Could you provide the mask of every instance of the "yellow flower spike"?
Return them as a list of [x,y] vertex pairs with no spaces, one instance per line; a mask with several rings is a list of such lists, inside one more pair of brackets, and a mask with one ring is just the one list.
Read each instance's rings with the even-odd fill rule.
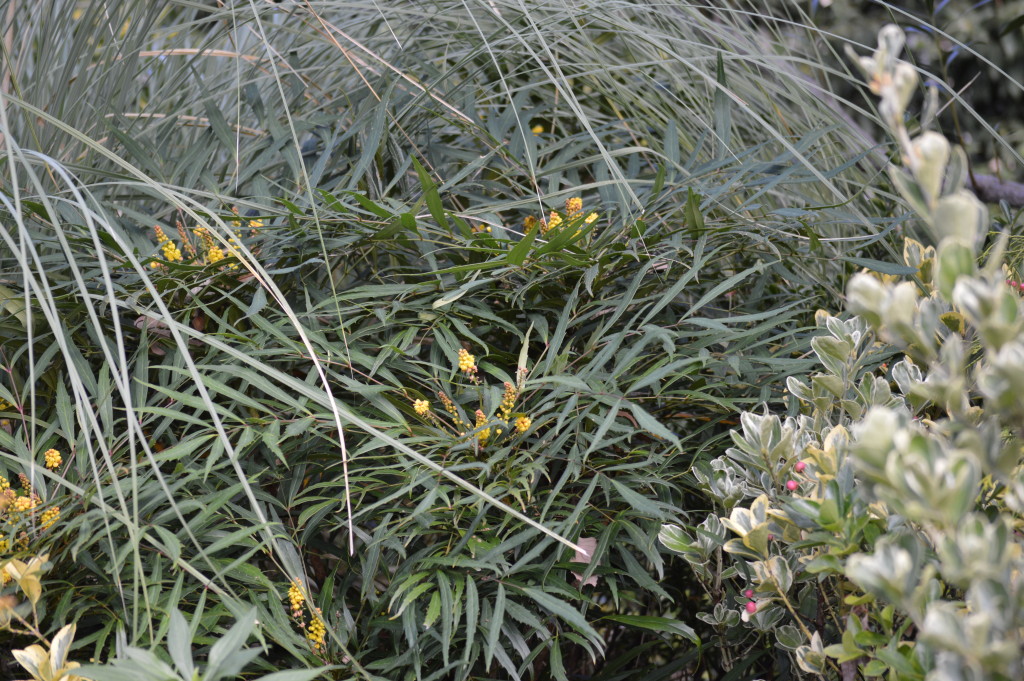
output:
[[523,416],[519,416],[515,421],[515,427],[517,432],[521,434],[527,431],[532,425],[532,421],[529,417]]
[[581,197],[573,197],[566,200],[565,205],[565,211],[568,216],[572,217],[582,211],[583,205]]
[[320,611],[319,608],[313,616],[307,632],[307,639],[311,642],[313,650],[318,653],[323,651],[325,643],[326,627],[320,616]]
[[[176,224],[181,241],[186,253],[188,253],[190,258],[195,258],[197,254],[195,247],[193,246],[184,226],[179,220]],[[178,260],[182,259],[180,250],[178,252]]]
[[162,244],[170,240],[162,229],[159,225],[154,226],[154,231],[158,244]]
[[499,407],[500,418],[506,422],[510,419],[511,413],[518,395],[515,385],[509,382],[504,382],[504,394]]
[[51,448],[44,453],[44,464],[46,468],[52,470],[60,466],[63,461],[59,451]]
[[426,415],[430,409],[430,405],[429,401],[421,399],[416,399],[413,404],[414,411],[418,414],[422,416]]
[[44,511],[40,518],[40,527],[43,529],[48,529],[58,521],[60,517],[60,508],[58,505]]
[[593,212],[586,217],[584,221],[587,224],[591,224],[599,218],[598,213]]
[[297,580],[291,583],[288,594],[292,616],[297,619],[302,619],[303,605],[305,600],[301,590],[301,583]]
[[536,135],[539,135],[545,132],[545,129],[543,125],[538,124],[531,127],[531,132]]
[[557,212],[551,211],[549,219],[547,225],[548,230],[557,228],[562,222],[561,216]]
[[463,422],[456,407],[450,398],[443,391],[439,391],[437,394],[446,412],[448,412],[452,419],[452,423],[460,430],[459,435],[460,437],[464,435],[463,429],[468,428],[468,424]]
[[537,225],[537,218],[533,216],[527,216],[523,221],[524,230],[528,231]]
[[192,232],[199,238],[207,258],[208,263],[217,262],[211,256],[215,249],[219,255],[218,260],[223,258],[223,252],[215,244],[212,236],[206,227],[197,227]]
[[[491,428],[487,428],[477,433],[477,439],[481,445],[485,445],[489,439],[491,434]],[[479,428],[487,423],[487,418],[483,411],[478,408],[475,413],[476,419],[475,427]]]
[[216,245],[211,245],[208,250],[207,255],[208,264],[213,264],[225,258],[225,255],[222,249]]
[[474,356],[464,349],[459,349],[458,354],[458,366],[460,370],[469,373],[474,373],[477,369]]

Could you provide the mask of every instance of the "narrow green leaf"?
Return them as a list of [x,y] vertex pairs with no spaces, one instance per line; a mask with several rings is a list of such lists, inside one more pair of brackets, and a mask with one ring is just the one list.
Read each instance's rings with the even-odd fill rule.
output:
[[501,632],[501,628],[505,615],[505,606],[506,594],[503,585],[499,582],[497,586],[497,591],[490,622],[488,628],[484,659],[485,666],[489,666],[493,655]]
[[430,628],[438,618],[441,613],[441,598],[440,591],[435,590],[432,594],[429,602],[423,624],[424,628]]
[[687,189],[688,196],[684,211],[687,225],[692,234],[699,235],[703,233],[705,226],[704,218],[700,208],[701,198],[691,187]]
[[675,619],[652,616],[610,615],[601,619],[605,620],[620,623],[628,626],[682,636],[694,643],[699,644],[700,640],[696,633],[691,627],[680,621]]
[[538,223],[531,227],[526,233],[520,241],[510,250],[506,259],[509,265],[516,266],[522,266],[540,229],[540,224]]
[[445,230],[450,230],[450,226],[446,217],[438,190],[435,184],[428,173],[414,156],[412,162],[419,178],[424,193],[423,196],[431,215],[440,227]]

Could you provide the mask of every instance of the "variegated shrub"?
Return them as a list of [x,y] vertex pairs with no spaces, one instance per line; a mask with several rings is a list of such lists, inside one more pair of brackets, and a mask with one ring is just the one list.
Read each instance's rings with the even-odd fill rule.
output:
[[938,133],[926,130],[935,100],[926,106],[918,133],[908,130],[906,108],[917,85],[917,71],[898,59],[904,35],[892,26],[882,29],[874,56],[857,58],[902,154],[904,168],[891,168],[892,181],[920,219],[931,246],[906,239],[902,282],[893,274],[861,273],[848,284],[849,310],[859,316],[843,320],[823,312],[817,318],[825,333],[812,342],[822,370],[805,381],[789,379],[788,415],[746,413],[727,453],[696,474],[720,510],[695,527],[664,526],[660,539],[670,549],[681,553],[720,601],[713,612],[700,615],[736,644],[768,640],[787,652],[793,678],[977,681],[1021,679],[1024,624],[1024,557],[1020,529],[1024,497],[1021,418],[1024,414],[1024,304],[1008,282],[1003,261],[1005,235],[980,258],[989,223],[985,208],[963,185],[967,165],[963,154]]

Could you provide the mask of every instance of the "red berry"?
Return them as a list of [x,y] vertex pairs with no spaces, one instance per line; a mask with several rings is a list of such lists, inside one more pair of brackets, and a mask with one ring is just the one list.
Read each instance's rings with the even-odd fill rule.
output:
[[806,467],[806,463],[804,461],[800,461],[796,463],[794,467],[796,472],[800,473],[804,471]]
[[748,601],[745,605],[746,612],[750,614],[754,614],[756,612],[758,607],[756,601]]
[[767,540],[770,541],[774,541],[775,537],[774,534],[769,533],[767,536]]
[[754,591],[751,589],[746,589],[743,593],[746,598],[751,599],[752,599],[754,595]]
[[786,484],[786,488],[790,491],[794,491],[798,488],[799,484],[796,480],[789,480]]

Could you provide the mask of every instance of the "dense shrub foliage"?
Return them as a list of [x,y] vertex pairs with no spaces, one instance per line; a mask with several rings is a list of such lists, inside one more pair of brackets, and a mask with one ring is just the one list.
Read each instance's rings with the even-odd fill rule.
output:
[[[982,600],[1008,609],[1016,591],[992,591],[1020,560],[1011,541],[984,572],[954,567],[944,538],[1008,534],[1016,463],[983,454],[1009,437],[1012,407],[1014,318],[998,265],[975,269],[988,221],[962,185],[968,162],[937,133],[907,133],[902,116],[918,80],[893,43],[869,64],[869,89],[883,96],[878,115],[855,124],[821,83],[854,77],[814,53],[816,28],[732,7],[550,1],[245,3],[46,1],[5,7],[0,155],[0,575],[0,675],[45,681],[391,679],[734,679],[892,670],[892,679],[962,668],[963,678],[1012,678],[1016,618],[967,621]],[[948,477],[913,479],[886,466],[857,423],[888,418],[894,449],[921,440],[927,461],[950,469]],[[885,149],[869,144],[860,125],[888,125],[911,171],[883,176]],[[935,248],[897,239],[909,204],[931,229]],[[849,289],[860,318],[835,317],[848,275],[867,268]],[[878,575],[910,558],[901,592]],[[978,635],[968,650],[952,646],[946,625]],[[786,401],[786,419],[757,409]]]

